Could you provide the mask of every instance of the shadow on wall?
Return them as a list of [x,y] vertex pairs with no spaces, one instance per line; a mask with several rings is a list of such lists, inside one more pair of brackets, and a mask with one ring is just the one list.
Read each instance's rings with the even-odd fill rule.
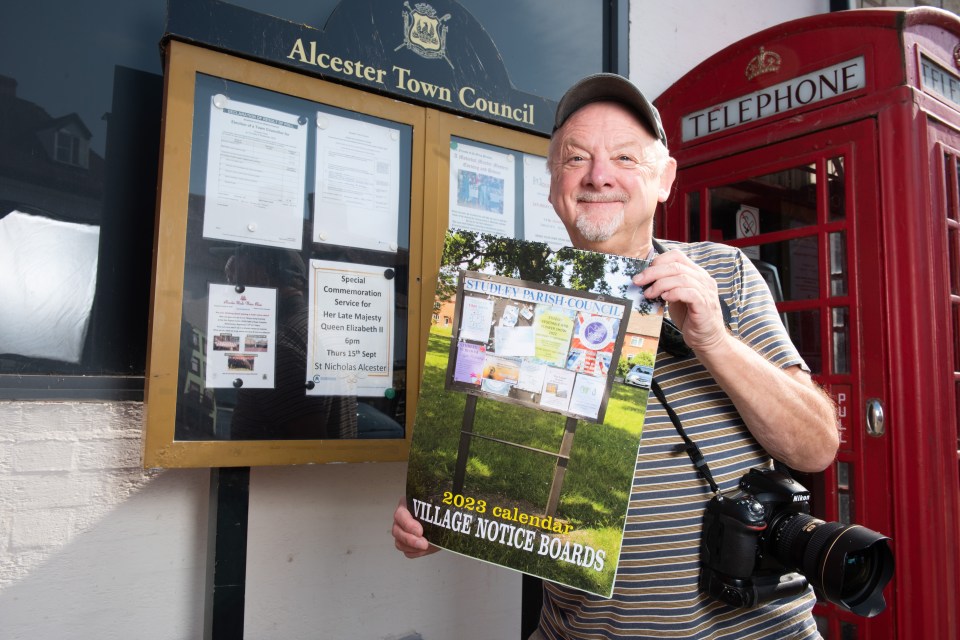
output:
[[[49,640],[74,637],[110,639],[137,638],[142,640],[202,637],[203,630],[203,596],[205,573],[206,519],[209,470],[203,469],[160,473],[152,476],[138,469],[102,469],[96,472],[65,472],[52,481],[74,482],[83,474],[87,500],[109,508],[102,513],[83,513],[83,518],[91,517],[89,526],[74,526],[72,509],[50,509],[4,513],[0,534],[17,547],[0,556],[0,579],[19,573],[23,576],[0,586],[0,624],[4,640]],[[67,529],[77,529],[62,546],[48,553],[43,526],[56,525],[59,518]],[[30,477],[18,475],[16,482],[51,482],[51,473]],[[117,492],[130,492],[126,499],[116,502]],[[103,492],[114,496],[106,506]]]

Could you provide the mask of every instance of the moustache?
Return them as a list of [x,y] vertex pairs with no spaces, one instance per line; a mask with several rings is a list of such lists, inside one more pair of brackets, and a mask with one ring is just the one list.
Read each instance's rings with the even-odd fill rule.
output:
[[623,193],[582,193],[576,195],[576,202],[598,203],[617,202],[627,202],[628,198],[627,194]]

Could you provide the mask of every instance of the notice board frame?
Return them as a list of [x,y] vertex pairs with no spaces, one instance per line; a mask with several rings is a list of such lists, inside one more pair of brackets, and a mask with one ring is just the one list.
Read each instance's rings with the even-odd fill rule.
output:
[[181,359],[176,345],[181,344],[187,236],[200,231],[188,228],[188,217],[195,110],[195,89],[198,73],[408,126],[411,130],[409,202],[409,250],[405,325],[417,328],[421,314],[421,271],[424,228],[423,186],[425,109],[268,65],[171,39],[165,42],[165,83],[159,184],[155,236],[144,411],[143,466],[148,468],[252,466],[344,462],[397,461],[406,459],[412,432],[413,408],[419,389],[422,352],[414,330],[406,333],[406,382],[403,392],[407,408],[403,438],[366,439],[240,440],[177,440],[176,435],[178,389]]

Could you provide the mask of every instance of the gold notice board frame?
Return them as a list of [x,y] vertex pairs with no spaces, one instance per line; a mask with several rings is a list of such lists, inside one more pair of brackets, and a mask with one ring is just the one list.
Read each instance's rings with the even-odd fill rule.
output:
[[[423,321],[422,262],[425,225],[435,238],[438,213],[424,211],[425,125],[427,109],[173,40],[167,42],[162,152],[155,240],[145,402],[144,467],[212,467],[404,460],[408,452],[423,353],[416,329]],[[377,224],[356,225],[353,210],[332,205],[330,181],[360,194],[366,174],[362,166],[377,166],[376,192],[384,203]],[[353,156],[326,151],[320,140],[350,138]],[[262,150],[245,161],[238,142],[248,125],[252,136],[242,142]],[[282,171],[281,190],[265,188],[265,172]],[[308,376],[309,360],[319,352],[329,359],[312,365],[325,375]],[[239,230],[229,226],[247,212]],[[318,330],[325,318],[338,318]],[[364,192],[372,204],[374,188]]]

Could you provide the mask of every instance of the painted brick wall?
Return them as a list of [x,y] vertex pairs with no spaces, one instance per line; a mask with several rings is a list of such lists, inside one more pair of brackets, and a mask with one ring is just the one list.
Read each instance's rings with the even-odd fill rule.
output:
[[174,473],[140,469],[142,404],[136,403],[90,403],[0,402],[0,637],[6,639],[98,638],[102,640],[127,638],[160,639],[201,637],[202,615],[206,511],[209,472],[201,469]]
[[[208,469],[153,471],[140,470],[142,404],[136,403],[0,403],[0,640],[52,640],[96,638],[100,640],[193,640],[202,637],[209,482]],[[520,575],[445,552],[411,562],[395,551],[389,531],[392,512],[404,491],[405,463],[259,468],[252,470],[246,592],[246,638],[261,640],[299,638],[429,639],[457,637],[466,640],[515,637],[520,627]]]

